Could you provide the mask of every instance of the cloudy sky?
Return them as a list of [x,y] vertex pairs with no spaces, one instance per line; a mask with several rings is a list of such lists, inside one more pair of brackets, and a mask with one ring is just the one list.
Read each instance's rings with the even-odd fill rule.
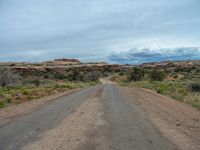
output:
[[72,58],[78,58],[84,61],[104,61],[122,63],[139,63],[151,61],[186,59],[200,59],[200,0],[72,0],[0,0],[0,61],[40,61],[63,57]]

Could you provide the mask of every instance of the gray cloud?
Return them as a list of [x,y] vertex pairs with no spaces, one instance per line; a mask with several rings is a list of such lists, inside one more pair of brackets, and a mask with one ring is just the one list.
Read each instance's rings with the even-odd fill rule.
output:
[[[143,48],[144,47],[150,47],[154,48],[159,46],[166,47],[199,47],[200,35],[199,27],[200,23],[199,15],[200,5],[199,0],[175,0],[171,2],[164,0],[91,0],[86,1],[78,0],[71,1],[61,0],[17,0],[0,0],[0,51],[1,53],[0,60],[14,60],[33,61],[47,59],[51,59],[55,57],[76,57],[85,60],[105,60],[113,52],[126,50],[135,47]],[[45,53],[45,57],[39,55]]]
[[182,47],[180,48],[168,48],[150,49],[149,48],[139,49],[135,48],[125,52],[116,53],[109,56],[110,61],[117,62],[117,63],[126,64],[126,63],[131,64],[139,64],[147,62],[154,62],[170,60],[187,60],[191,59],[195,60],[200,58],[200,48],[196,47]]

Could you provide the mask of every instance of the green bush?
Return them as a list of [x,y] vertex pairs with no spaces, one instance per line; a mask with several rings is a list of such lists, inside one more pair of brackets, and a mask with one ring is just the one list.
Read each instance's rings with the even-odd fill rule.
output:
[[3,88],[0,87],[0,96],[4,96],[4,92]]
[[5,106],[5,102],[1,101],[0,102],[0,108],[3,108]]
[[143,69],[138,68],[134,67],[136,68],[133,68],[129,70],[128,69],[127,76],[129,81],[138,81],[142,79],[143,79],[145,74]]
[[5,99],[7,103],[11,103],[12,98],[9,96],[10,97],[6,97],[6,99]]
[[150,79],[153,81],[160,81],[164,80],[164,79],[166,76],[165,72],[154,69],[154,71],[153,69],[150,73]]
[[73,88],[73,84],[69,84],[71,83],[67,84],[63,84],[59,85],[59,88],[62,89],[67,89],[65,88],[72,89]]
[[170,86],[169,84],[162,84],[157,88],[157,92],[161,94],[165,94],[164,93],[169,90]]
[[72,71],[73,72],[68,75],[68,79],[71,81],[82,81],[84,77],[83,76],[83,75],[79,69],[76,69]]
[[200,92],[200,83],[193,83],[189,85],[189,89],[193,92]]
[[65,79],[66,77],[66,76],[58,72],[54,73],[54,78],[57,79]]
[[26,90],[25,90],[21,93],[24,95],[29,95],[29,92]]
[[125,73],[121,71],[119,74],[119,76],[123,76],[124,74]]
[[49,79],[50,77],[50,75],[46,74],[44,76],[45,79]]
[[53,85],[53,88],[56,89],[60,87],[60,85],[56,83],[57,84]]
[[39,87],[41,83],[41,81],[39,80],[32,80],[34,81],[31,81],[29,82],[33,84],[37,87]]

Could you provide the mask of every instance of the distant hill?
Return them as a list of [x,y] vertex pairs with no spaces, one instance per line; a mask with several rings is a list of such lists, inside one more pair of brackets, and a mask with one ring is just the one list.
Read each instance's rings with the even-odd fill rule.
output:
[[99,68],[96,70],[103,70],[109,68],[114,68],[114,70],[120,70],[121,66],[122,65],[110,65],[105,62],[95,62],[83,63],[79,60],[78,59],[74,59],[62,58],[63,59],[58,59],[47,61],[34,63],[26,62],[0,62],[0,67],[6,67],[16,72],[21,74],[22,73],[38,74],[48,72],[69,72],[74,69],[83,70],[90,70],[94,68]]
[[145,68],[150,67],[171,67],[178,66],[187,67],[196,66],[200,66],[200,60],[184,60],[180,61],[168,61],[156,62],[144,63],[138,66]]

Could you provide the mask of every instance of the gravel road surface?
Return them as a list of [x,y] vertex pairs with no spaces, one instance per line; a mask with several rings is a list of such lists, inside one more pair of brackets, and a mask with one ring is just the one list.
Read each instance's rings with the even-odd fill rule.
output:
[[0,125],[0,150],[16,150],[20,149],[27,150],[50,150],[48,149],[57,150],[96,150],[165,150],[188,149],[199,149],[200,129],[200,112],[184,104],[175,101],[147,90],[134,88],[124,88],[112,83],[104,83],[104,84],[84,89],[56,99],[26,114],[22,115],[16,116],[7,123]]

